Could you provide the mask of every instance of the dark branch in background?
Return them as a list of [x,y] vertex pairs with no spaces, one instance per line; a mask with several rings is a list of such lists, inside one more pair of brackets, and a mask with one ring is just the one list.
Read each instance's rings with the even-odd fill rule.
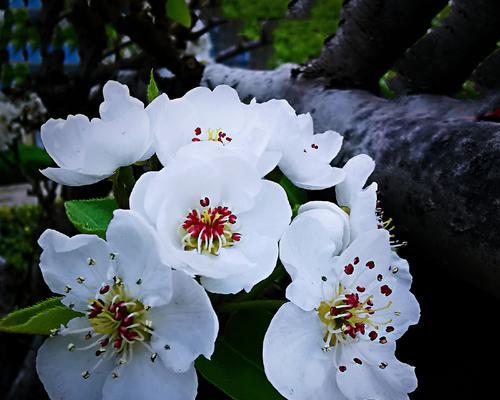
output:
[[393,100],[387,100],[359,90],[325,90],[321,82],[291,78],[291,66],[283,67],[273,71],[253,71],[234,69],[215,64],[207,66],[204,73],[203,84],[210,87],[224,83],[236,88],[243,99],[256,98],[260,101],[276,98],[286,98],[298,112],[311,112],[317,133],[332,128],[345,136],[343,157],[363,153],[371,154],[378,164],[373,179],[378,181],[386,214],[396,219],[399,232],[404,232],[411,243],[411,251],[428,265],[431,259],[441,268],[447,268],[471,283],[497,296],[500,292],[500,248],[498,234],[500,223],[500,169],[497,164],[500,157],[500,125],[490,122],[476,122],[474,116],[496,108],[500,103],[500,97],[467,102],[445,97],[423,95],[403,97]]
[[406,88],[406,92],[420,92],[448,94],[455,92],[470,75],[479,62],[485,58],[496,48],[496,44],[500,37],[500,0],[454,0],[452,4],[450,14],[443,20],[441,25],[433,30],[409,49],[405,55],[396,65],[396,69],[401,77],[395,86]]
[[226,19],[216,18],[210,18],[206,23],[204,27],[196,31],[190,33],[188,37],[189,40],[196,40],[198,39],[205,34],[209,32],[214,28],[222,25],[227,23],[228,22]]
[[304,70],[305,76],[311,78],[320,76],[329,78],[333,87],[344,88],[361,88],[374,90],[381,76],[386,72],[408,47],[424,34],[437,12],[444,7],[448,0],[347,0],[344,5],[338,30],[332,38],[328,39],[319,57],[308,65]]
[[289,3],[286,17],[289,19],[301,19],[306,18],[309,16],[312,9],[316,2],[316,0],[293,0]]
[[251,41],[243,42],[231,47],[224,50],[219,53],[216,57],[216,62],[222,62],[226,60],[248,51],[261,47],[268,44],[263,38],[259,38],[259,39]]
[[472,76],[473,81],[479,85],[480,89],[493,90],[500,90],[500,49],[497,49],[477,67]]

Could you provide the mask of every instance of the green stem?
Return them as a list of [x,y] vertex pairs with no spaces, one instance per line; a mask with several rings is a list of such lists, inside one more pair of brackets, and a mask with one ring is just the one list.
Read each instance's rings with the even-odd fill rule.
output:
[[235,311],[252,309],[261,308],[271,310],[275,310],[282,306],[286,302],[282,300],[255,300],[253,301],[247,301],[241,302],[227,303],[220,305],[217,309],[218,312],[223,313],[227,313]]
[[112,178],[113,186],[113,193],[114,197],[118,204],[120,208],[125,209],[129,209],[129,197],[135,183],[135,180],[132,166],[126,166],[118,169],[115,173]]

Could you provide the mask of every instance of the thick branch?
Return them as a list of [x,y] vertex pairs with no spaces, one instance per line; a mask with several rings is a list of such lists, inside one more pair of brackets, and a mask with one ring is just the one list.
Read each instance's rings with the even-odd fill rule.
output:
[[500,49],[497,49],[478,66],[474,72],[472,77],[475,82],[479,85],[481,89],[487,89],[500,90]]
[[307,18],[310,14],[311,10],[316,2],[316,0],[292,0],[289,4],[287,14],[287,19],[300,19]]
[[336,34],[326,44],[319,58],[315,60],[304,70],[307,77],[325,76],[331,79],[332,86],[340,88],[357,88],[374,89],[379,79],[412,43],[422,36],[428,28],[434,15],[446,4],[446,0],[350,0],[345,2],[341,20]]
[[466,277],[468,281],[497,295],[500,291],[500,245],[498,235],[500,223],[500,209],[496,204],[500,196],[500,170],[497,165],[500,154],[500,125],[489,122],[476,122],[473,117],[500,104],[500,98],[471,102],[459,101],[451,98],[426,95],[404,97],[394,100],[387,100],[359,90],[325,90],[321,83],[291,78],[292,66],[285,66],[273,71],[252,71],[233,69],[215,64],[206,67],[202,83],[210,87],[225,83],[237,89],[241,97],[248,100],[255,97],[260,101],[276,98],[285,98],[300,112],[311,112],[318,132],[333,128],[345,136],[344,157],[364,152],[375,158],[377,167],[374,179],[378,181],[386,214],[396,219],[399,231],[412,243],[409,250],[421,255],[424,260],[433,259],[440,265]]
[[450,14],[442,21],[441,25],[434,29],[414,45],[396,65],[396,69],[402,76],[408,92],[452,93],[460,88],[462,84],[470,75],[476,66],[496,48],[496,44],[500,37],[500,2],[496,0],[457,0],[452,3]]

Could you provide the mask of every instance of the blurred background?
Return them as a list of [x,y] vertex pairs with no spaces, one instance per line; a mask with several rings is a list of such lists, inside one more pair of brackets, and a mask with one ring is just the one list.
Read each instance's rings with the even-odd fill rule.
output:
[[[444,115],[450,107],[465,111],[460,115],[467,128],[468,148],[457,153],[483,166],[471,175],[478,186],[460,191],[447,186],[444,199],[416,203],[408,196],[404,204],[385,187],[395,183],[411,185],[411,181],[397,181],[381,172],[381,197],[387,215],[394,216],[399,238],[410,242],[401,254],[409,259],[414,277],[414,291],[422,306],[422,320],[398,342],[399,359],[416,366],[420,386],[410,399],[448,398],[472,389],[477,397],[498,392],[494,378],[500,369],[495,363],[497,350],[495,312],[499,283],[498,251],[500,247],[498,157],[499,151],[500,13],[498,1],[383,1],[195,0],[110,0],[0,0],[0,316],[49,296],[37,267],[39,252],[36,242],[41,232],[49,227],[71,234],[75,233],[64,213],[63,200],[100,197],[109,194],[112,184],[106,181],[84,188],[61,187],[45,179],[38,170],[53,165],[40,140],[40,126],[48,119],[80,113],[96,117],[104,83],[112,78],[128,85],[132,94],[145,102],[151,69],[161,91],[174,98],[199,85],[210,65],[214,74],[222,64],[232,69],[274,70],[292,62],[290,80],[300,77],[325,90],[340,89],[377,98],[384,107],[407,107],[396,118],[413,120],[400,127],[417,125],[434,102],[433,119],[443,96],[447,98]],[[0,334],[0,399],[42,399],[47,398],[34,370],[34,358],[42,337]],[[429,236],[441,229],[457,237],[454,249],[489,246],[488,259],[475,258],[455,259],[451,248],[429,246]],[[435,227],[427,208],[452,207],[455,200],[472,198],[468,190],[474,190],[479,199],[457,210],[457,218],[443,223],[439,213]],[[428,182],[437,188],[441,174],[458,175],[446,163],[448,142],[439,143],[441,166],[435,170],[436,181]],[[226,395],[200,376],[199,399],[229,399]],[[356,127],[351,121],[341,132],[356,138]],[[410,154],[427,151],[419,142],[413,147],[406,139]],[[309,199],[331,199],[331,192],[312,193]],[[389,148],[373,156],[390,164]],[[465,129],[453,126],[447,137],[461,136]],[[473,138],[495,138],[493,147],[477,141]],[[257,79],[254,83],[264,92],[267,81]],[[302,110],[315,113],[316,103]],[[335,114],[335,107],[323,114]],[[396,153],[406,150],[394,147]],[[414,164],[402,167],[416,169]]]

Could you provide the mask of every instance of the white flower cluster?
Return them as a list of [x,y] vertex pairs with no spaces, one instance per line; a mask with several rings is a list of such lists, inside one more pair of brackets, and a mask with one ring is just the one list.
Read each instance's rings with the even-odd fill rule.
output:
[[[351,158],[342,169],[330,166],[340,149],[343,137],[332,131],[315,134],[310,114],[297,115],[285,100],[243,104],[232,87],[195,88],[179,99],[170,99],[163,93],[145,108],[140,101],[130,96],[127,87],[110,81],[104,87],[104,100],[100,108],[101,118],[92,119],[79,115],[47,122],[42,128],[42,140],[58,167],[41,171],[49,178],[66,185],[87,185],[111,176],[120,167],[149,159],[155,152],[164,169],[143,173],[130,194],[130,210],[116,210],[104,240],[94,235],[77,235],[71,238],[50,229],[38,241],[43,250],[40,266],[45,280],[53,292],[63,295],[63,304],[83,314],[54,332],[38,352],[37,369],[48,394],[54,399],[194,399],[198,384],[193,362],[199,355],[212,356],[219,323],[206,291],[226,295],[249,290],[272,273],[279,257],[293,280],[285,291],[288,301],[277,311],[264,338],[263,355],[266,376],[286,399],[403,399],[417,386],[413,369],[394,358],[395,342],[419,317],[419,305],[409,291],[411,283],[408,263],[396,255],[394,242],[377,208],[376,184],[363,188],[375,164],[366,154]],[[304,204],[291,224],[292,212],[285,190],[277,183],[263,178],[277,167],[296,186],[307,189],[336,188],[337,203],[315,201]]]

